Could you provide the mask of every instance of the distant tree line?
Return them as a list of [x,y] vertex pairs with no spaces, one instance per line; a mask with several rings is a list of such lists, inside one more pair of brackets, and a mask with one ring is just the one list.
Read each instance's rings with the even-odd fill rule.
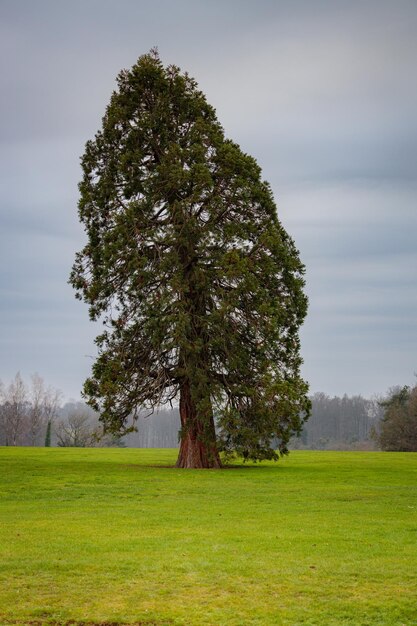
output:
[[154,447],[161,448],[176,448],[179,444],[179,432],[181,425],[179,411],[176,407],[171,409],[161,409],[150,416],[146,418],[146,414],[140,415],[136,423],[137,431],[129,434],[122,439],[128,447],[139,447],[150,448]]
[[300,437],[292,441],[292,448],[319,449],[370,449],[375,448],[375,441],[372,435],[374,427],[383,416],[383,410],[377,398],[373,399],[366,399],[360,395],[352,396],[330,396],[322,392],[317,392],[311,397],[312,405],[311,415],[304,427]]
[[32,375],[30,384],[26,384],[18,372],[9,384],[5,386],[0,380],[0,446],[37,446],[84,447],[121,445],[120,439],[111,435],[105,435],[96,413],[83,402],[68,402],[62,406],[62,393],[58,390],[44,384],[44,380],[37,374]]
[[[160,409],[151,415],[141,414],[136,423],[136,430],[121,438],[105,433],[97,413],[83,402],[68,402],[62,405],[62,395],[60,391],[46,385],[38,374],[32,375],[30,384],[26,384],[18,373],[8,385],[0,384],[0,446],[51,446],[70,447],[122,446],[144,448],[163,447],[170,448],[177,447],[179,442],[180,418],[178,408]],[[315,393],[311,398],[312,412],[299,437],[291,441],[292,449],[321,449],[358,450],[377,449],[392,451],[417,451],[417,386],[393,387],[384,398],[367,399],[361,396],[332,397],[322,392]]]
[[52,423],[57,419],[62,397],[61,392],[51,387],[46,387],[42,378],[37,374],[32,375],[30,385],[26,384],[18,372],[13,380],[6,386],[0,380],[0,445],[10,446],[25,445],[36,446],[48,444],[48,432],[50,435]]
[[44,384],[44,380],[37,373],[32,376],[28,385],[18,372],[9,384],[4,384],[0,380],[0,446],[108,447],[113,446],[146,447],[177,447],[180,424],[179,412],[177,408],[157,411],[149,418],[144,414],[140,415],[137,422],[137,432],[132,432],[123,438],[104,433],[98,414],[84,402],[73,401],[62,404],[62,392]]
[[292,448],[355,450],[380,449],[386,451],[417,451],[417,385],[413,387],[408,386],[391,388],[384,397],[369,399],[358,396],[331,397],[320,391],[312,396],[312,413],[299,438],[292,440]]

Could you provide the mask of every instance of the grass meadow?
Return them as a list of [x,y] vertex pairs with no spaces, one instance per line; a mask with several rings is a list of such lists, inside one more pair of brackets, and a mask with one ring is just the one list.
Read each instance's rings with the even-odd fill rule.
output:
[[0,448],[0,624],[110,624],[240,626],[299,625],[417,625],[417,453],[392,453],[296,451],[277,463],[236,465],[224,470],[177,470],[170,467],[175,461],[176,450],[132,449],[108,449]]

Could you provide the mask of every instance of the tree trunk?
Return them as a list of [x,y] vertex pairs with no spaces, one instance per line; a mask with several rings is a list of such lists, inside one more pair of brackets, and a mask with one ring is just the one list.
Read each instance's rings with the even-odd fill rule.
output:
[[221,468],[221,462],[217,449],[213,415],[211,414],[209,418],[209,424],[205,424],[197,415],[196,408],[191,396],[189,381],[183,384],[180,393],[180,413],[182,432],[179,454],[176,465],[177,468]]

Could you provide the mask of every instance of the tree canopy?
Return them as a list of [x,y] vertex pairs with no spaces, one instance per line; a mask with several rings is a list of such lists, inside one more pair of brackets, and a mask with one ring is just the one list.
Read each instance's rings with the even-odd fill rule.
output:
[[[293,241],[279,222],[270,186],[262,180],[260,166],[227,137],[195,80],[175,66],[164,67],[156,50],[142,56],[130,71],[122,70],[100,129],[93,140],[87,142],[82,160],[83,178],[80,184],[79,216],[87,235],[87,245],[77,254],[70,278],[78,297],[89,304],[90,318],[104,320],[105,331],[97,337],[98,355],[83,391],[92,407],[100,412],[107,431],[123,433],[140,409],[151,409],[178,398],[181,419],[179,467],[219,467],[221,450],[255,460],[274,458],[287,451],[288,438],[299,432],[309,411],[308,387],[300,374],[301,358],[298,332],[308,309],[304,291],[304,269]],[[278,450],[272,450],[271,440],[278,441]]]
[[408,386],[403,386],[405,387],[393,389],[386,400],[380,403],[384,410],[384,416],[374,434],[376,440],[381,449],[387,451],[417,452],[417,386],[411,388]]

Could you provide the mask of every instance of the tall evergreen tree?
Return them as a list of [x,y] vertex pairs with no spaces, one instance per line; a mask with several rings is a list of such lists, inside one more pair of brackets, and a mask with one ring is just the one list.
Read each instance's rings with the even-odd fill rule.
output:
[[[286,451],[290,436],[300,431],[309,407],[306,384],[300,376],[299,329],[307,310],[303,276],[304,269],[293,242],[279,222],[271,190],[255,160],[228,139],[195,81],[176,66],[164,67],[155,49],[137,61],[130,71],[122,71],[103,120],[102,128],[87,145],[81,162],[84,174],[80,187],[79,215],[89,241],[77,255],[70,278],[79,298],[89,303],[91,320],[103,318],[107,329],[95,340],[100,351],[83,391],[91,407],[100,412],[107,431],[121,433],[140,408],[152,409],[179,396],[181,423],[178,467],[220,467],[219,451],[235,452],[248,459],[275,458]],[[276,452],[270,447],[273,438],[280,443]]]

